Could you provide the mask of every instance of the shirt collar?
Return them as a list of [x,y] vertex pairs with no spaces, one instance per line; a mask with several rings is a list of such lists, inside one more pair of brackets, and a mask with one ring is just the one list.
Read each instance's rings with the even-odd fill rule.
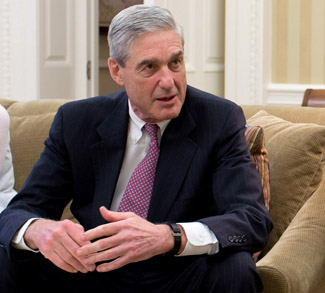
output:
[[[142,130],[143,126],[147,123],[146,122],[139,118],[134,112],[131,105],[130,100],[128,100],[129,112],[130,119],[129,126],[129,132],[131,136],[132,141],[136,144],[141,138],[143,133]],[[160,142],[161,137],[167,126],[170,121],[171,120],[164,120],[164,121],[157,123],[155,123],[159,126],[158,135],[158,139]]]

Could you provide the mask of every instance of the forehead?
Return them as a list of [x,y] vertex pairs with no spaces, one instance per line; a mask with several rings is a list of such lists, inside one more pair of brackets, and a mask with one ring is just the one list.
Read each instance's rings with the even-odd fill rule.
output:
[[179,52],[183,52],[183,48],[181,39],[179,35],[175,31],[171,30],[164,30],[162,31],[150,32],[143,35],[135,39],[131,44],[129,51],[129,59],[138,59],[154,57],[163,57],[170,56],[174,55]]

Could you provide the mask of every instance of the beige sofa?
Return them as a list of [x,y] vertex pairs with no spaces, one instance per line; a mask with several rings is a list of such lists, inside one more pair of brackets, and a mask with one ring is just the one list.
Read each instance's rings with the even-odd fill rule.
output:
[[[268,153],[270,168],[271,194],[270,211],[274,226],[270,238],[257,263],[258,271],[264,284],[264,292],[281,293],[281,292],[306,293],[311,292],[316,293],[325,292],[325,182],[323,153],[325,148],[325,127],[319,125],[325,125],[325,109],[313,108],[265,106],[242,106],[249,124],[263,126],[265,133],[265,143]],[[58,106],[67,100],[40,100],[20,102],[0,99],[0,103],[7,109],[11,117],[11,144],[16,183],[15,188],[19,190],[41,152],[43,148],[43,144]],[[67,207],[64,217],[72,217]],[[261,109],[268,112],[259,112]]]

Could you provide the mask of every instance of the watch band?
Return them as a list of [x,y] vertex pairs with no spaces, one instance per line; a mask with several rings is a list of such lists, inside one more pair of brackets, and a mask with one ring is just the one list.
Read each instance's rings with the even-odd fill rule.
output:
[[172,250],[164,254],[167,255],[176,255],[180,249],[181,245],[181,230],[178,224],[174,223],[166,223],[170,228],[173,236],[174,238],[174,246]]

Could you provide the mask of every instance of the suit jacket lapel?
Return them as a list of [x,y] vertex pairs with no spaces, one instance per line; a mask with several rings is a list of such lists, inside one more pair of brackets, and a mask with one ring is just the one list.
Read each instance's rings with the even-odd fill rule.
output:
[[93,163],[96,183],[95,184],[96,187],[94,196],[93,211],[92,210],[93,227],[104,223],[104,221],[99,213],[99,207],[102,206],[109,208],[114,194],[115,188],[118,178],[124,155],[127,136],[128,124],[128,112],[127,99],[122,99],[117,106],[102,122],[97,129],[98,134],[102,139],[90,147]]
[[157,166],[154,186],[147,218],[151,221],[156,222],[160,222],[165,221],[172,206],[177,197],[178,194],[194,155],[197,149],[197,144],[194,138],[196,125],[191,116],[185,104],[179,117],[171,121],[164,133],[161,143],[160,153]]

